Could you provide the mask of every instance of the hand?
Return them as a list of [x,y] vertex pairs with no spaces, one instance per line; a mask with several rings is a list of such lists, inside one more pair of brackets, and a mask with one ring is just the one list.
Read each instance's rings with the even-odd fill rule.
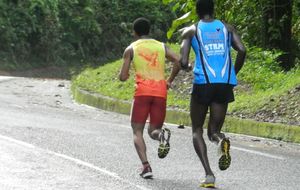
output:
[[191,71],[192,69],[193,71],[194,62],[190,62],[192,63],[189,63],[186,65],[181,64],[182,71],[183,70],[187,72]]
[[188,64],[188,65],[187,69],[184,71],[188,72],[193,70],[194,62],[195,61],[191,62]]
[[186,71],[187,69],[188,71],[189,65],[190,64],[183,64],[181,61],[180,64],[181,69]]

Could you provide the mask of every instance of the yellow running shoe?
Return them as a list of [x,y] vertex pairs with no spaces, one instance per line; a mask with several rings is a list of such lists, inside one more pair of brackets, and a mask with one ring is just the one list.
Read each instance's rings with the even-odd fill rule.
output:
[[[167,128],[163,128],[159,136],[160,141],[158,151],[158,157],[161,158],[165,158],[169,152],[170,148],[170,144],[169,144],[171,133],[171,131]],[[165,133],[167,133],[167,137],[165,137]]]
[[202,183],[201,181],[200,187],[207,188],[215,188],[215,176],[211,175],[207,175],[205,178],[205,179]]
[[220,170],[224,170],[228,169],[231,163],[230,148],[230,140],[227,138],[223,138],[220,142],[220,143],[219,147],[220,145],[221,157],[219,159],[219,168]]

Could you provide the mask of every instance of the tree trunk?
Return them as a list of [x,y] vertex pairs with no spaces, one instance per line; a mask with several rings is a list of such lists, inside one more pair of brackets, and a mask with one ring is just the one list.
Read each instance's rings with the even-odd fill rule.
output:
[[290,70],[294,65],[291,51],[292,43],[292,35],[291,31],[292,25],[292,10],[293,0],[269,0],[266,4],[263,17],[264,17],[264,22],[265,26],[264,31],[265,47],[272,49],[278,49],[284,52],[278,59],[281,66],[286,70]]

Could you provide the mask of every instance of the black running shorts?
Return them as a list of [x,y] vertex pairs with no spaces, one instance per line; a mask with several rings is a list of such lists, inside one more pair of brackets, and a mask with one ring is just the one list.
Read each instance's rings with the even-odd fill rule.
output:
[[192,94],[192,99],[201,104],[208,105],[209,105],[214,102],[215,103],[220,103],[220,104],[233,102],[234,100],[233,85],[227,84],[221,84],[218,83],[214,84],[195,84],[193,85]]

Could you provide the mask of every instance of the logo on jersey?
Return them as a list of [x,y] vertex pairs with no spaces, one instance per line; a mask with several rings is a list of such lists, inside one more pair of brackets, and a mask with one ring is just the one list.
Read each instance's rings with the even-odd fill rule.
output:
[[207,55],[209,56],[216,55],[222,55],[226,52],[225,51],[224,43],[208,43],[210,44],[205,44],[204,47],[205,50]]
[[158,56],[158,52],[150,52],[152,51],[145,48],[143,50],[138,52],[138,55],[145,60],[148,64],[148,66],[152,67],[156,67],[159,66]]

